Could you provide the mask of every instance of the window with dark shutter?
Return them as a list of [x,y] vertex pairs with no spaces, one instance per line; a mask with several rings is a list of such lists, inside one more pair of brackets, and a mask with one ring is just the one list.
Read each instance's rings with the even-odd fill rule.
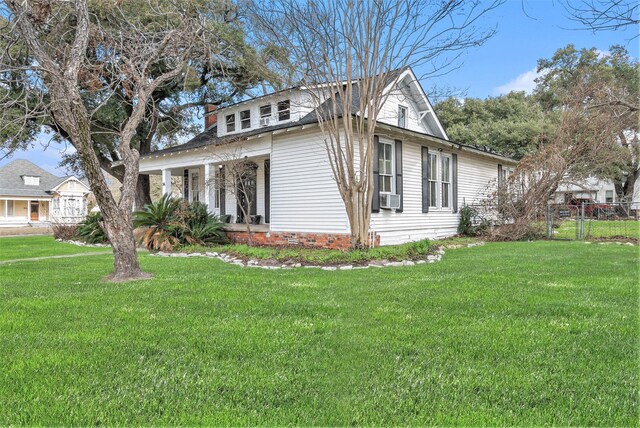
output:
[[429,151],[427,147],[422,147],[421,151],[422,171],[422,213],[429,213],[429,202],[430,198],[429,185],[429,178],[430,174],[429,165]]
[[457,154],[452,154],[452,209],[454,213],[458,213],[458,158]]
[[264,219],[265,217],[265,223],[270,223],[270,160],[268,159],[264,161],[264,169],[265,191],[265,214]]
[[403,181],[402,148],[402,141],[398,140],[395,140],[395,159],[396,163],[395,168],[395,193],[400,196],[400,205],[395,212],[403,212]]

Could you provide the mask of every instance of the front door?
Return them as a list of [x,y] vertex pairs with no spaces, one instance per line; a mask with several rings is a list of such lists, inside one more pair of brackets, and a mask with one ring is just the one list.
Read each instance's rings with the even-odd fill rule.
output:
[[39,221],[39,202],[37,201],[31,201],[30,204],[30,220],[36,222],[34,221]]

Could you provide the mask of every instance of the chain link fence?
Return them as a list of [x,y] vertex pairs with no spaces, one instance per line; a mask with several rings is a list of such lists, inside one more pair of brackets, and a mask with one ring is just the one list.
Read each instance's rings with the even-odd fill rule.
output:
[[640,240],[640,222],[638,218],[639,211],[630,202],[606,203],[582,202],[578,204],[548,204],[547,209],[547,235],[549,239],[579,240],[591,239],[598,240]]

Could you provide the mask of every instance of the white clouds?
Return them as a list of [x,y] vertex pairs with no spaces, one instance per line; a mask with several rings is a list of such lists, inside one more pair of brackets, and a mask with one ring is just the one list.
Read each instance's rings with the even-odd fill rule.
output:
[[533,91],[536,85],[534,80],[541,75],[536,72],[536,67],[519,75],[514,79],[503,85],[496,87],[493,91],[494,95],[503,95],[513,91],[524,91],[529,94]]

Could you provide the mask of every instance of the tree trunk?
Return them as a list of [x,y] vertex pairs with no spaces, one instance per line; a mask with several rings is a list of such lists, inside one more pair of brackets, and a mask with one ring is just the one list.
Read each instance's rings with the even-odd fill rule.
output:
[[123,217],[130,217],[124,221],[118,222],[105,222],[107,235],[112,246],[114,255],[114,273],[106,277],[110,280],[116,282],[122,282],[134,279],[143,279],[150,278],[151,274],[143,273],[140,269],[136,251],[136,246],[130,214]]
[[141,210],[147,205],[151,204],[150,187],[150,180],[149,175],[143,174],[139,174],[136,186],[135,203],[135,210]]

